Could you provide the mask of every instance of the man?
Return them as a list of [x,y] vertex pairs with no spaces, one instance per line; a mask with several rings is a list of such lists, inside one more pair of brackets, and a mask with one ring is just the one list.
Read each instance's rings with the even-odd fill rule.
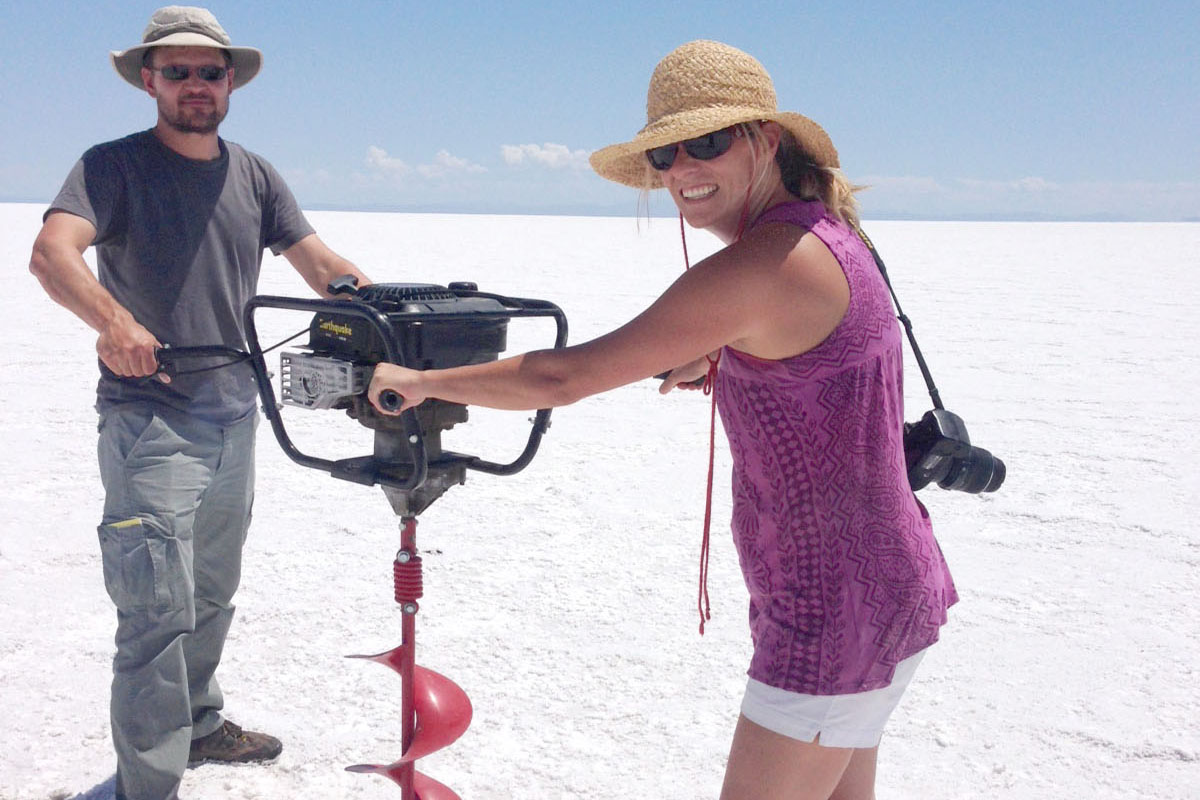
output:
[[[330,250],[314,233],[282,179],[265,160],[217,136],[233,90],[250,82],[262,64],[259,50],[235,46],[209,10],[174,6],[155,11],[139,45],[110,56],[121,77],[156,100],[158,115],[154,128],[89,149],[76,165],[46,214],[29,266],[50,296],[97,330],[101,377],[98,387],[100,473],[107,494],[99,535],[105,581],[118,615],[110,720],[117,757],[116,795],[129,800],[173,800],[186,766],[207,762],[271,761],[283,748],[275,737],[243,730],[222,717],[223,698],[215,674],[231,619],[252,502],[256,400],[253,375],[245,362],[194,373],[190,360],[173,380],[159,374],[156,353],[164,344],[245,346],[241,311],[255,291],[264,247],[282,254],[319,294],[333,278],[347,273],[369,283],[356,267]],[[81,256],[93,244],[97,250],[98,280]]]

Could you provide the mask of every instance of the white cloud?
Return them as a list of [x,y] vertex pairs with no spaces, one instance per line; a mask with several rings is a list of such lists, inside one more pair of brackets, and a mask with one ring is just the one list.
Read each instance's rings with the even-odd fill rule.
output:
[[472,163],[465,159],[451,155],[447,150],[439,150],[432,164],[421,165],[416,168],[419,173],[428,178],[435,178],[444,176],[451,173],[481,173],[487,171],[485,167]]
[[967,188],[992,192],[1019,192],[1038,193],[1057,190],[1061,186],[1043,178],[1035,176],[1031,176],[1013,180],[1003,181],[997,181],[981,180],[965,178],[959,181]]
[[546,143],[542,145],[533,144],[511,145],[501,145],[501,154],[507,164],[518,165],[529,162],[555,169],[569,168],[587,168],[589,152],[585,150],[570,150],[567,146],[553,143]]
[[898,214],[909,217],[951,218],[992,217],[1058,219],[1195,219],[1200,209],[1200,182],[1190,181],[1161,182],[1145,181],[1087,181],[1063,182],[1035,176],[1006,179],[938,178],[923,176],[853,176],[854,182],[868,186],[870,190],[858,195],[867,214]]
[[921,195],[948,196],[964,192],[987,194],[1000,196],[1015,193],[1039,194],[1056,191],[1065,187],[1041,177],[1033,176],[1007,180],[989,180],[969,178],[955,178],[944,180],[926,176],[870,176],[855,181],[870,188]]
[[388,155],[385,150],[375,145],[367,147],[366,165],[374,170],[388,174],[401,175],[408,173],[412,169],[402,160]]
[[372,145],[367,148],[365,163],[374,176],[398,177],[407,175],[414,172],[427,179],[438,179],[451,174],[482,173],[488,171],[485,167],[470,162],[466,159],[454,156],[445,150],[439,150],[432,163],[413,166],[401,159],[391,156],[381,147]]
[[868,176],[863,178],[853,178],[853,183],[873,189],[883,189],[894,191],[910,192],[920,194],[936,194],[945,192],[946,188],[936,178],[920,176]]

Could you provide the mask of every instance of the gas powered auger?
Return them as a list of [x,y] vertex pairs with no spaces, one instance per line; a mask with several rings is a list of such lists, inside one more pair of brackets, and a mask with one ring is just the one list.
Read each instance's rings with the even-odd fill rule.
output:
[[[348,771],[385,775],[401,787],[403,800],[460,800],[450,788],[414,770],[414,761],[456,741],[469,725],[473,709],[464,691],[446,677],[415,665],[415,617],[423,591],[422,562],[415,545],[416,517],[453,485],[464,483],[467,469],[503,476],[518,472],[531,461],[549,424],[549,409],[537,411],[525,449],[510,463],[497,463],[441,449],[441,432],[467,420],[467,407],[434,399],[394,417],[379,414],[364,395],[375,364],[389,362],[419,369],[443,368],[495,360],[506,347],[508,321],[525,317],[553,317],[558,328],[554,347],[565,346],[567,331],[565,314],[550,302],[480,293],[474,284],[374,284],[359,288],[349,276],[330,284],[329,293],[350,298],[336,300],[257,296],[248,303],[244,315],[250,352],[221,347],[183,347],[160,350],[160,360],[169,373],[186,358],[219,356],[251,362],[266,416],[281,447],[296,462],[366,486],[379,484],[401,522],[401,542],[393,564],[394,598],[402,610],[402,643],[388,652],[362,657],[388,666],[400,675],[402,687],[402,755],[391,764],[363,764],[347,767]],[[255,312],[263,308],[311,312],[307,343],[302,352],[283,352],[279,361],[282,404],[310,409],[344,409],[350,417],[374,431],[373,454],[335,461],[301,453],[287,433],[255,325]]]

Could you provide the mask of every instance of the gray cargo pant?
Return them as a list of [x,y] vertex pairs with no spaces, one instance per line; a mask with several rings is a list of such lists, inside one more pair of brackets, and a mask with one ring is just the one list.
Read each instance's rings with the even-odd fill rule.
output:
[[223,428],[172,410],[145,404],[128,404],[103,413],[99,427],[99,465],[106,496],[103,520],[98,529],[106,588],[118,611],[111,703],[111,723],[118,764],[116,779],[117,796],[135,800],[174,800],[187,763],[191,741],[221,727],[223,699],[215,674],[235,608],[231,601],[240,580],[242,548],[250,520],[253,497],[255,414]]

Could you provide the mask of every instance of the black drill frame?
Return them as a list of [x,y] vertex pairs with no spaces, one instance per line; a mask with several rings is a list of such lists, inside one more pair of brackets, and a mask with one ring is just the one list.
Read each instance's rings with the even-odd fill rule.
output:
[[[384,343],[389,362],[405,366],[395,326],[387,316],[371,305],[359,300],[312,299],[259,295],[250,300],[243,313],[250,353],[238,353],[249,357],[265,414],[282,449],[297,464],[325,471],[334,477],[369,486],[377,484],[408,492],[415,490],[424,483],[431,470],[445,471],[461,467],[495,475],[510,475],[520,471],[532,460],[549,425],[550,408],[536,411],[529,437],[521,454],[509,463],[497,463],[471,455],[443,451],[431,465],[425,444],[425,436],[414,408],[400,414],[403,433],[410,447],[412,463],[382,459],[372,455],[336,460],[322,458],[301,452],[287,433],[258,336],[254,315],[259,308],[333,313],[358,317],[371,324]],[[555,348],[566,346],[567,320],[560,308],[547,301],[509,297],[453,287],[449,290],[458,297],[488,297],[504,306],[502,310],[455,313],[406,313],[404,322],[419,322],[424,318],[444,322],[535,317],[552,317],[556,324]]]

